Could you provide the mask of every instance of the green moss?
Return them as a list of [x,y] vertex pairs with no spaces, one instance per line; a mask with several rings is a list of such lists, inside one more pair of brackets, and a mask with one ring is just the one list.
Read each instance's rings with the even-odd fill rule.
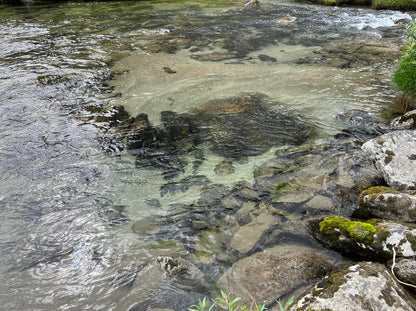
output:
[[368,223],[356,221],[352,221],[348,219],[335,216],[333,217],[327,217],[323,219],[320,223],[320,232],[328,235],[333,234],[342,233],[348,236],[357,242],[361,242],[367,244],[372,242],[373,236],[376,232],[376,228],[372,225]]
[[289,183],[284,182],[286,183],[282,183],[276,186],[276,191],[279,191],[289,185],[287,184]]
[[412,9],[416,9],[416,0],[373,0],[373,7],[377,9],[397,9],[395,10],[401,9],[408,10]]
[[375,199],[375,197],[381,194],[388,193],[398,193],[394,188],[382,186],[374,186],[376,187],[371,187],[361,192],[360,196],[359,197],[359,202],[363,202],[363,198],[366,196],[368,196],[369,200],[371,200]]

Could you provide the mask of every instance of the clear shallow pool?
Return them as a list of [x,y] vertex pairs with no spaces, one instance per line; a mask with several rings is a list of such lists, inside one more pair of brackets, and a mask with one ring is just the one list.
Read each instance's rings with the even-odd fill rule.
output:
[[[338,114],[352,108],[368,111],[378,119],[396,96],[390,86],[390,72],[399,54],[400,35],[410,15],[389,11],[377,11],[355,8],[331,8],[265,0],[266,9],[258,11],[241,10],[239,1],[142,1],[138,2],[70,3],[21,7],[0,6],[0,126],[1,130],[0,175],[1,248],[0,255],[0,296],[5,310],[122,310],[139,302],[140,291],[152,299],[135,307],[138,311],[152,305],[182,310],[201,296],[208,295],[216,280],[227,267],[244,254],[234,255],[239,243],[232,239],[234,234],[252,216],[253,203],[260,214],[269,213],[271,207],[263,208],[263,189],[278,186],[271,205],[287,216],[281,226],[283,232],[304,217],[313,188],[321,189],[330,198],[331,171],[346,152],[338,150],[322,158],[320,148],[346,125],[336,120]],[[207,141],[198,147],[198,152],[180,154],[186,163],[181,174],[170,180],[164,179],[162,170],[136,167],[134,156],[125,152],[107,155],[102,145],[108,126],[83,119],[87,107],[123,104],[130,114],[147,113],[152,125],[161,125],[160,112],[168,110],[184,114],[200,109],[207,101],[237,96],[243,92],[267,94],[269,108],[282,107],[312,125],[314,133],[304,142],[311,154],[300,160],[286,144],[279,144],[256,156],[225,159]],[[175,284],[156,295],[158,286],[138,279],[143,269],[159,255],[179,256],[190,260],[203,272],[208,285],[191,291],[185,285],[188,301]],[[243,204],[227,193],[243,180],[254,193],[255,200],[245,197]],[[336,183],[348,186],[352,182],[338,174]],[[273,238],[257,247],[267,247],[282,240]],[[221,207],[207,216],[206,211],[215,204]],[[223,210],[216,194],[223,192]],[[223,212],[227,206],[238,206],[228,212]],[[167,73],[163,67],[168,67],[177,73]],[[202,160],[195,169],[194,160]],[[289,187],[278,188],[286,182]]]

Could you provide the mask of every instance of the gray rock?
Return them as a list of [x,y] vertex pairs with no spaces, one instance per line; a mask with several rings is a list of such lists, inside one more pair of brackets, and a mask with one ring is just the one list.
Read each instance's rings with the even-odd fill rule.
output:
[[391,126],[392,128],[397,130],[414,129],[416,126],[416,110],[413,110],[408,112],[402,116],[395,119],[391,122]]
[[416,285],[416,261],[413,259],[403,259],[396,263],[394,270],[396,276],[400,281],[415,285]]
[[376,168],[381,172],[387,184],[395,189],[400,190],[416,189],[416,133],[411,130],[405,130],[401,131],[397,131],[382,135],[365,143],[361,148],[368,153],[370,157],[375,163]]
[[283,295],[291,293],[296,288],[302,288],[303,290],[330,270],[335,260],[328,254],[313,248],[290,244],[292,245],[280,245],[252,255],[234,263],[232,267],[222,275],[218,282],[218,287],[226,292],[231,292],[237,297],[242,297],[242,304],[250,304],[252,297],[256,297],[256,302],[270,304]]
[[387,268],[383,264],[368,262],[360,262],[360,263],[330,274],[321,281],[317,283],[311,292],[300,299],[295,307],[301,310],[329,310],[368,311],[372,310],[383,311],[410,311],[415,310],[416,300],[399,285],[394,279]]
[[416,222],[416,191],[397,192],[395,189],[386,187],[372,187],[362,192],[359,198],[359,208],[354,213],[354,217],[363,218],[378,218],[408,222]]

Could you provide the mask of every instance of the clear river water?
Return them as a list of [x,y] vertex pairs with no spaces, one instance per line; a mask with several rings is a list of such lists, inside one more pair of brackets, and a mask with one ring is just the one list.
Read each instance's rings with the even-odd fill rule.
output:
[[[0,7],[0,310],[147,310],[152,307],[182,310],[218,289],[215,282],[232,263],[258,250],[281,243],[314,243],[302,229],[303,221],[311,217],[334,213],[349,215],[337,207],[339,190],[355,187],[353,172],[338,169],[350,152],[347,148],[334,148],[334,137],[349,126],[341,116],[352,109],[366,113],[381,124],[391,118],[395,92],[391,85],[391,73],[400,54],[405,26],[413,17],[407,13],[352,7],[328,7],[275,0],[265,0],[259,9],[244,8],[241,1],[214,0],[65,3]],[[238,118],[203,116],[199,129],[209,127],[209,133],[197,144],[181,144],[166,154],[163,146],[156,150],[169,159],[125,149],[111,118],[101,118],[107,108],[122,105],[130,117],[144,112],[153,128],[167,127],[161,112],[168,111],[177,117],[174,125],[199,116],[198,112],[216,110],[225,99],[238,104],[227,112],[242,109],[243,115]],[[185,283],[155,284],[141,273],[159,256],[181,257],[193,263],[204,274],[205,286],[195,287]],[[253,223],[258,227],[238,242],[235,233]],[[289,121],[266,127],[273,116]],[[251,114],[239,106],[253,102],[256,109]],[[273,225],[261,216],[270,214],[277,219]],[[159,164],[164,158],[174,173]]]

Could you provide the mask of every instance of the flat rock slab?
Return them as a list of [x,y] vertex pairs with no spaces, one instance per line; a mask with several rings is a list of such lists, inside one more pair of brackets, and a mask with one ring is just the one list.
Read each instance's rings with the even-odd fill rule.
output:
[[416,132],[411,130],[405,130],[401,131],[396,131],[382,135],[365,143],[362,147],[363,150],[368,153],[370,157],[375,163],[376,168],[381,172],[386,182],[389,186],[399,190],[411,190],[416,189]]
[[387,267],[379,263],[367,262],[361,262],[357,264],[332,273],[316,284],[312,291],[301,299],[298,302],[294,309],[301,310],[319,310],[336,311],[340,310],[355,311],[368,311],[372,310],[383,311],[414,311],[416,303],[415,299],[405,291],[403,287],[394,280]]

